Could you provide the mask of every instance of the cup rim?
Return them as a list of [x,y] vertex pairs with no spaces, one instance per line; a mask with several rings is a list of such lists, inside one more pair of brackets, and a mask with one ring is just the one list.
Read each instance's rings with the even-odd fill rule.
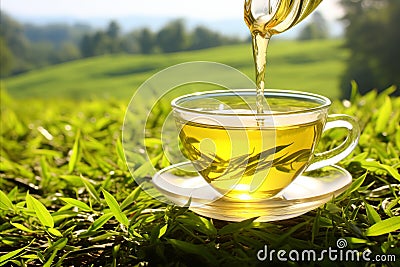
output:
[[[285,111],[277,113],[263,113],[259,114],[255,113],[235,113],[235,116],[242,116],[246,117],[250,116],[254,117],[256,114],[258,118],[273,116],[273,117],[280,116],[284,116],[296,114],[302,114],[306,113],[319,111],[330,107],[332,103],[330,99],[324,96],[313,93],[306,92],[302,91],[293,90],[275,89],[264,89],[264,95],[285,96],[299,97],[317,100],[321,101],[321,105],[315,107],[302,109],[293,111]],[[218,112],[215,110],[210,111],[184,107],[180,105],[181,102],[189,98],[198,99],[208,95],[210,96],[215,95],[220,95],[227,94],[240,96],[240,94],[247,94],[256,96],[256,89],[228,89],[226,90],[216,90],[199,92],[183,95],[176,98],[171,101],[171,107],[174,109],[188,112],[193,113],[200,114],[224,116],[232,116],[232,114],[220,112]]]

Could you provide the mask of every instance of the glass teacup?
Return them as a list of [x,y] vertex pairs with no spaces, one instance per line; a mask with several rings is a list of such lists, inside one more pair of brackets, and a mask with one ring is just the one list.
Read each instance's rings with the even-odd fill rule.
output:
[[[358,141],[360,130],[358,125],[354,118],[346,115],[328,115],[328,110],[331,104],[329,99],[319,95],[297,91],[279,90],[265,90],[264,95],[267,105],[263,114],[256,114],[256,90],[222,90],[196,93],[178,97],[172,101],[173,114],[177,125],[183,154],[190,160],[198,172],[212,187],[225,196],[235,200],[256,200],[269,198],[275,196],[291,183],[297,177],[305,171],[315,170],[336,163],[349,155],[356,145]],[[329,151],[318,153],[314,152],[324,131],[333,128],[345,128],[348,132],[347,136],[343,143]]]

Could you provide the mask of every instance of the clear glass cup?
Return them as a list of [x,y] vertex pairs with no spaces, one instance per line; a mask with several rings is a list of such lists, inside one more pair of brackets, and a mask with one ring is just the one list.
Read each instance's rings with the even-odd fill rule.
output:
[[[234,200],[252,200],[269,198],[276,195],[293,182],[293,180],[304,172],[314,170],[337,163],[351,153],[357,144],[361,132],[355,119],[347,115],[341,114],[327,115],[331,102],[328,98],[315,94],[297,91],[281,90],[265,90],[264,95],[266,103],[264,113],[256,114],[256,90],[225,90],[196,93],[175,98],[171,103],[176,124],[178,129],[182,152],[192,163],[201,176],[215,189],[225,196]],[[346,128],[347,136],[344,141],[333,149],[320,153],[314,153],[323,132],[333,128]]]

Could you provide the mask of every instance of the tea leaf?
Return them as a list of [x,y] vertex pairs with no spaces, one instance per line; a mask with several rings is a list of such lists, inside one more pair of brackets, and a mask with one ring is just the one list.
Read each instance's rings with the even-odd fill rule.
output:
[[54,259],[57,253],[57,249],[56,251],[55,249],[47,261],[43,266],[44,267],[51,267]]
[[196,216],[200,219],[207,230],[209,235],[215,236],[216,234],[217,236],[217,230],[212,222],[212,221],[209,220],[203,217]]
[[91,208],[85,203],[81,201],[71,198],[59,198],[62,200],[67,203],[72,205],[73,206],[77,207],[82,210],[85,211],[92,211],[92,208]]
[[[252,153],[238,156],[230,160],[231,161],[220,160],[216,157],[212,158],[206,156],[199,151],[199,157],[201,153],[201,160],[197,159],[196,163],[199,167],[196,169],[201,169],[203,177],[205,177],[208,182],[219,179],[220,181],[225,180],[236,179],[240,175],[253,175],[257,169],[267,168],[273,166],[277,166],[276,162],[280,160],[284,156],[276,158],[273,160],[265,160],[270,156],[281,151],[292,144],[288,144],[267,149],[261,152],[254,155],[254,149]],[[221,173],[221,175],[210,179],[205,174],[212,171],[214,173]],[[246,166],[244,171],[237,166]],[[230,177],[225,177],[224,173],[230,173]],[[296,154],[295,157],[300,157],[301,155]],[[196,150],[194,146],[192,150]],[[236,175],[235,172],[239,172]],[[299,153],[302,154],[303,152]]]
[[21,255],[21,258],[26,259],[39,259],[39,256],[35,254],[29,254],[27,255]]
[[50,228],[46,229],[50,234],[58,237],[62,237],[63,236],[61,232],[55,228]]
[[122,161],[125,162],[126,162],[126,160],[123,148],[121,139],[119,138],[117,141],[116,148],[117,154]]
[[166,232],[168,227],[167,223],[165,226],[164,224],[164,226],[160,228],[158,236],[158,239],[162,237]]
[[101,202],[100,197],[98,193],[95,189],[93,185],[91,184],[89,180],[88,180],[82,176],[81,175],[81,180],[85,186],[88,192],[97,202]]
[[26,202],[28,209],[33,210],[34,210],[35,213],[37,218],[38,218],[42,225],[51,228],[55,227],[54,226],[54,222],[52,217],[50,213],[42,203],[38,200],[31,196],[27,192],[26,198]]
[[31,242],[31,243],[24,247],[7,253],[7,254],[0,256],[0,266],[2,266],[6,264],[11,259],[27,249],[34,241],[33,239]]
[[28,228],[21,224],[17,223],[10,222],[12,223],[10,224],[17,228],[23,231],[30,233],[33,233],[36,232]]
[[89,231],[96,231],[104,225],[108,221],[114,216],[113,213],[105,213],[93,222],[93,223],[88,230]]
[[363,175],[358,178],[354,181],[352,183],[348,189],[347,190],[345,194],[346,196],[356,191],[364,182],[367,175],[367,173],[364,173]]
[[14,204],[13,206],[12,202],[5,193],[1,190],[0,191],[0,209],[7,210],[13,210],[14,208]]
[[159,160],[163,157],[163,153],[160,153],[160,154],[153,158],[149,161],[145,162],[144,164],[134,171],[132,175],[135,177],[143,177],[150,174],[154,173],[155,170],[154,167]]
[[250,157],[247,161],[246,159],[247,162],[252,162],[256,160],[263,161],[269,156],[275,154],[273,153],[277,153],[290,146],[292,144],[288,144],[286,145],[279,146],[272,148],[268,149],[259,153],[254,156]]
[[378,115],[378,119],[377,117],[375,129],[377,133],[382,133],[386,131],[384,130],[387,130],[389,120],[390,120],[391,115],[392,111],[392,107],[391,100],[389,96],[385,96],[385,101],[383,105],[380,109]]
[[355,80],[351,80],[351,91],[350,100],[351,102],[356,103],[357,101],[358,95],[359,97],[358,92],[358,85]]
[[330,213],[340,213],[342,210],[336,205],[333,203],[329,202],[326,204],[326,208],[329,212]]
[[81,176],[73,175],[60,175],[59,177],[64,180],[71,184],[72,185],[79,187],[84,186],[84,184],[81,179]]
[[68,242],[68,238],[64,237],[59,239],[55,242],[49,247],[48,246],[47,252],[55,250],[59,250],[64,248],[66,246]]
[[367,240],[353,237],[346,237],[348,238],[344,238],[351,244],[364,244],[368,242]]
[[370,205],[366,202],[365,203],[366,209],[368,220],[371,223],[376,223],[380,221],[381,221],[381,219],[377,211]]
[[208,264],[210,266],[218,266],[217,261],[214,255],[210,253],[210,251],[203,246],[201,245],[197,245],[187,242],[175,239],[168,239],[168,242],[175,247],[180,250],[188,254],[191,254],[199,256],[205,260]]
[[377,236],[385,234],[396,231],[400,229],[400,217],[396,216],[376,223],[367,229],[365,234],[368,236]]
[[133,203],[137,198],[140,194],[142,190],[140,186],[137,186],[125,199],[121,204],[120,206],[121,210],[123,210]]
[[398,171],[394,168],[391,166],[377,162],[378,161],[369,161],[365,160],[361,162],[362,167],[366,168],[368,170],[372,171],[376,171],[376,169],[380,169],[385,171],[399,181],[400,181],[400,175]]
[[193,226],[196,230],[197,231],[205,234],[211,236],[216,236],[217,234],[217,230],[211,221],[203,217],[197,216],[196,214],[192,213],[186,213],[185,216],[181,216],[176,220],[183,224],[188,225],[193,225]]
[[257,218],[251,218],[240,222],[229,224],[225,226],[218,231],[218,234],[222,235],[229,234],[241,231],[242,230],[248,228],[250,228],[253,223]]
[[118,203],[115,199],[110,193],[103,189],[102,191],[106,201],[112,213],[117,220],[122,224],[127,227],[128,227],[129,223],[129,221],[126,215],[122,212],[120,207]]
[[398,128],[395,134],[395,143],[397,147],[397,149],[399,149],[400,151],[400,129],[399,129],[400,127],[398,127]]
[[80,152],[80,131],[79,129],[76,135],[74,144],[72,149],[72,153],[69,160],[68,169],[69,173],[72,173],[75,168],[76,165],[79,160]]
[[45,157],[43,155],[40,160],[41,174],[42,174],[41,187],[43,188],[47,187],[47,185],[50,179],[49,169],[48,164]]
[[311,150],[309,149],[302,149],[284,158],[282,158],[276,161],[274,159],[273,166],[277,166],[281,164],[284,165],[288,165],[297,160],[300,161],[307,161],[311,154]]

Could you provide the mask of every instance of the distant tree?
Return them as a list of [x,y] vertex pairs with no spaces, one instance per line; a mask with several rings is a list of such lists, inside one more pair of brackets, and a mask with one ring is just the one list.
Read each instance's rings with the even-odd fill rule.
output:
[[81,43],[80,44],[80,51],[82,56],[85,57],[90,57],[94,55],[93,45],[93,41],[91,36],[89,35],[91,34],[85,34],[82,39]]
[[187,35],[184,24],[182,20],[178,19],[173,21],[169,23],[160,30],[157,35],[157,43],[163,52],[167,53],[181,51],[185,50],[187,47]]
[[107,29],[106,33],[109,38],[109,53],[117,53],[121,52],[121,40],[120,31],[121,27],[119,25],[116,21],[111,21]]
[[126,53],[133,54],[141,53],[141,50],[138,39],[139,39],[140,34],[140,30],[134,30],[124,35],[121,39],[121,50]]
[[122,39],[119,35],[120,27],[115,21],[111,21],[106,31],[102,30],[99,30],[93,33],[89,34],[85,34],[82,39],[80,45],[81,54],[83,57],[87,57],[100,55],[107,54],[118,53],[122,51]]
[[212,47],[214,47],[222,44],[223,40],[222,36],[218,33],[214,32],[207,28],[203,26],[199,26],[194,29],[194,30],[191,36],[191,44],[189,48],[190,49],[194,50],[198,49],[202,49]]
[[24,35],[23,31],[23,27],[16,21],[6,14],[0,10],[0,36],[3,40],[6,46],[13,56],[14,60],[13,69],[12,67],[11,73],[19,73],[25,71],[29,69],[30,65],[29,61],[31,60],[30,43],[28,39]]
[[0,37],[0,77],[4,77],[10,74],[12,69],[13,63],[13,56],[11,52],[3,38]]
[[140,52],[144,54],[149,54],[153,52],[156,44],[156,39],[155,35],[151,32],[151,30],[147,28],[143,28],[143,29],[139,31],[138,38],[138,43],[140,48]]
[[109,37],[113,39],[115,39],[119,37],[120,33],[120,27],[116,21],[111,21],[109,24],[106,32]]
[[92,47],[94,55],[102,55],[107,54],[111,52],[111,48],[110,50],[112,40],[110,38],[107,34],[101,31],[97,31],[93,36],[92,45]]
[[307,24],[303,30],[300,33],[298,37],[299,40],[306,40],[321,39],[325,39],[329,37],[329,29],[328,24],[326,20],[321,13],[317,11],[313,13],[311,22]]
[[[346,46],[350,52],[350,56],[348,61],[346,70],[342,78],[342,87],[346,93],[345,96],[349,95],[350,80],[354,80],[358,83],[360,92],[364,93],[369,90],[375,88],[382,90],[391,85],[400,85],[400,66],[399,62],[400,56],[400,36],[398,30],[398,25],[400,25],[400,0],[366,0],[348,1],[342,0],[341,3],[345,10],[346,14],[343,19],[347,25],[345,34],[346,42]],[[397,95],[400,95],[400,90],[397,90]]]

